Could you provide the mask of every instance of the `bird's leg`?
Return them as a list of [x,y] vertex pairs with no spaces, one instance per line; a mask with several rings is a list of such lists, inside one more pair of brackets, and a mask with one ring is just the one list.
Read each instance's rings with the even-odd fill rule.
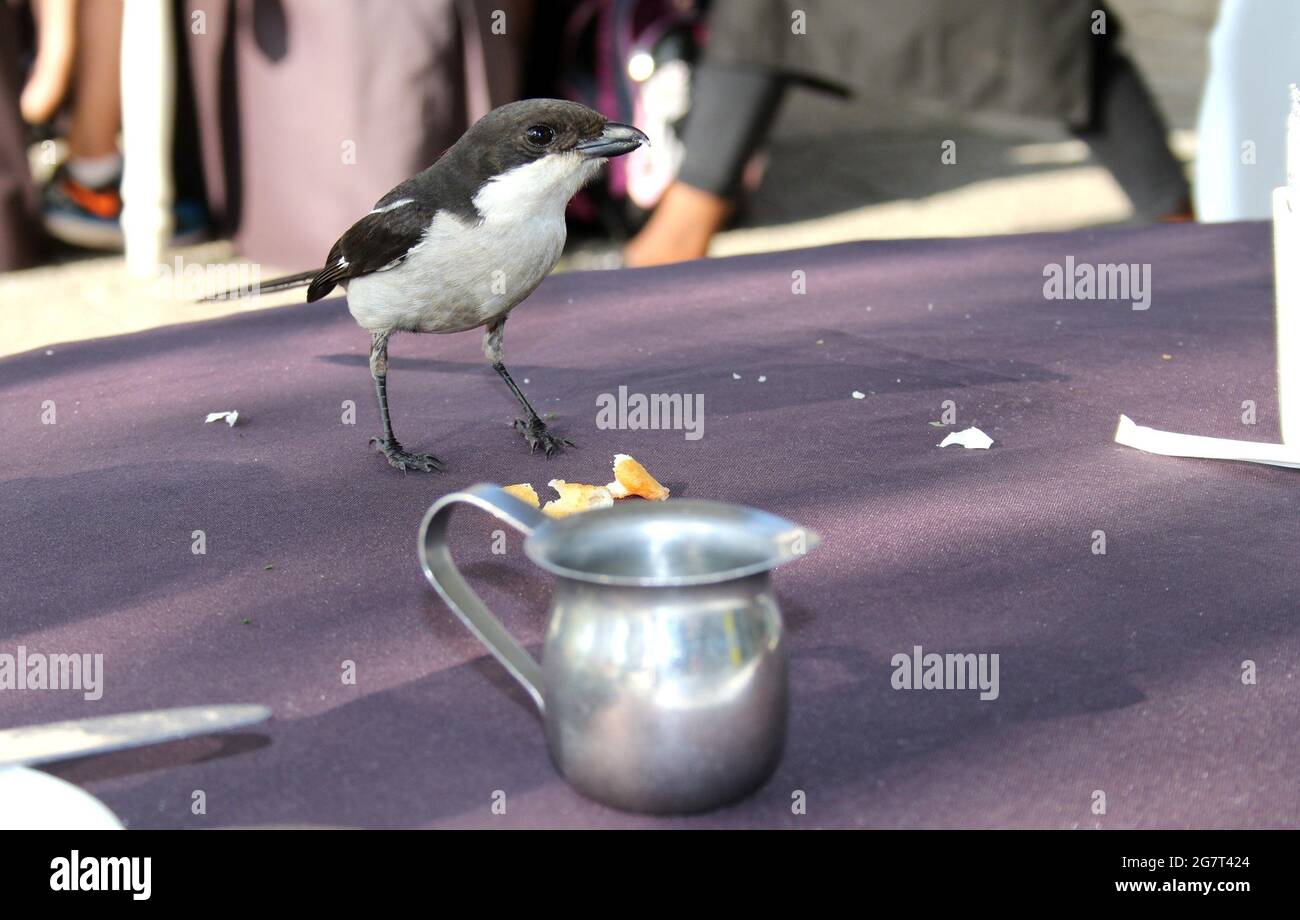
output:
[[369,360],[371,372],[375,383],[383,427],[383,436],[370,438],[370,444],[385,455],[391,466],[403,471],[411,469],[423,472],[441,471],[442,461],[430,454],[416,454],[406,451],[395,438],[391,422],[386,389],[388,362],[387,349],[390,332],[373,333]]
[[566,446],[574,446],[572,441],[551,433],[507,370],[503,362],[503,331],[505,319],[488,325],[484,342],[484,352],[494,369],[502,378],[526,414],[526,418],[515,418],[514,427],[523,434],[531,452],[535,452],[540,446],[547,458]]

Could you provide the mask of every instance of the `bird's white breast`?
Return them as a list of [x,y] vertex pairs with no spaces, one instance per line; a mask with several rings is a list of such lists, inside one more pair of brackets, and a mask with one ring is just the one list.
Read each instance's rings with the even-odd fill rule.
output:
[[427,227],[420,242],[394,267],[350,280],[347,287],[349,310],[360,325],[373,331],[400,330],[420,332],[448,333],[471,329],[502,317],[532,292],[558,261],[566,239],[564,212],[568,200],[598,169],[601,161],[585,160],[575,155],[551,155],[512,170],[483,185],[473,200],[482,219],[474,224],[446,211],[439,212]]

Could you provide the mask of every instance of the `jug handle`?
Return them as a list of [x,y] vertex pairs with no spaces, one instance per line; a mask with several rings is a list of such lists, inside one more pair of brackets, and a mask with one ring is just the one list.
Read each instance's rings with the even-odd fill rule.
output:
[[528,692],[543,715],[545,706],[541,688],[542,679],[540,665],[507,631],[476,594],[454,564],[446,538],[447,525],[456,504],[465,503],[486,511],[527,535],[550,518],[493,484],[479,484],[462,491],[447,494],[436,501],[425,514],[419,530],[418,553],[425,576],[450,608]]

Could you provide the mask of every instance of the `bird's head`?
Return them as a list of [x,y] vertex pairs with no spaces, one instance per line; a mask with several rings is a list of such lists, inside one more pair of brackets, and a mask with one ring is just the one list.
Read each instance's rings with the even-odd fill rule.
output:
[[[500,106],[476,122],[453,148],[485,182],[508,186],[509,193],[533,200],[537,204],[558,202],[561,206],[599,171],[606,159],[628,153],[649,141],[645,134],[633,126],[608,121],[599,112],[578,103],[553,99],[529,99]],[[506,193],[507,188],[497,188],[496,194]]]

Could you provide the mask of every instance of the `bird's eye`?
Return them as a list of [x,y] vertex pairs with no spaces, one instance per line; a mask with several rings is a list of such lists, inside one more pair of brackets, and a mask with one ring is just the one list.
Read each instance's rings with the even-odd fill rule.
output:
[[526,132],[527,137],[530,143],[539,147],[544,147],[549,145],[555,140],[555,131],[550,127],[546,125],[535,125],[528,128]]

